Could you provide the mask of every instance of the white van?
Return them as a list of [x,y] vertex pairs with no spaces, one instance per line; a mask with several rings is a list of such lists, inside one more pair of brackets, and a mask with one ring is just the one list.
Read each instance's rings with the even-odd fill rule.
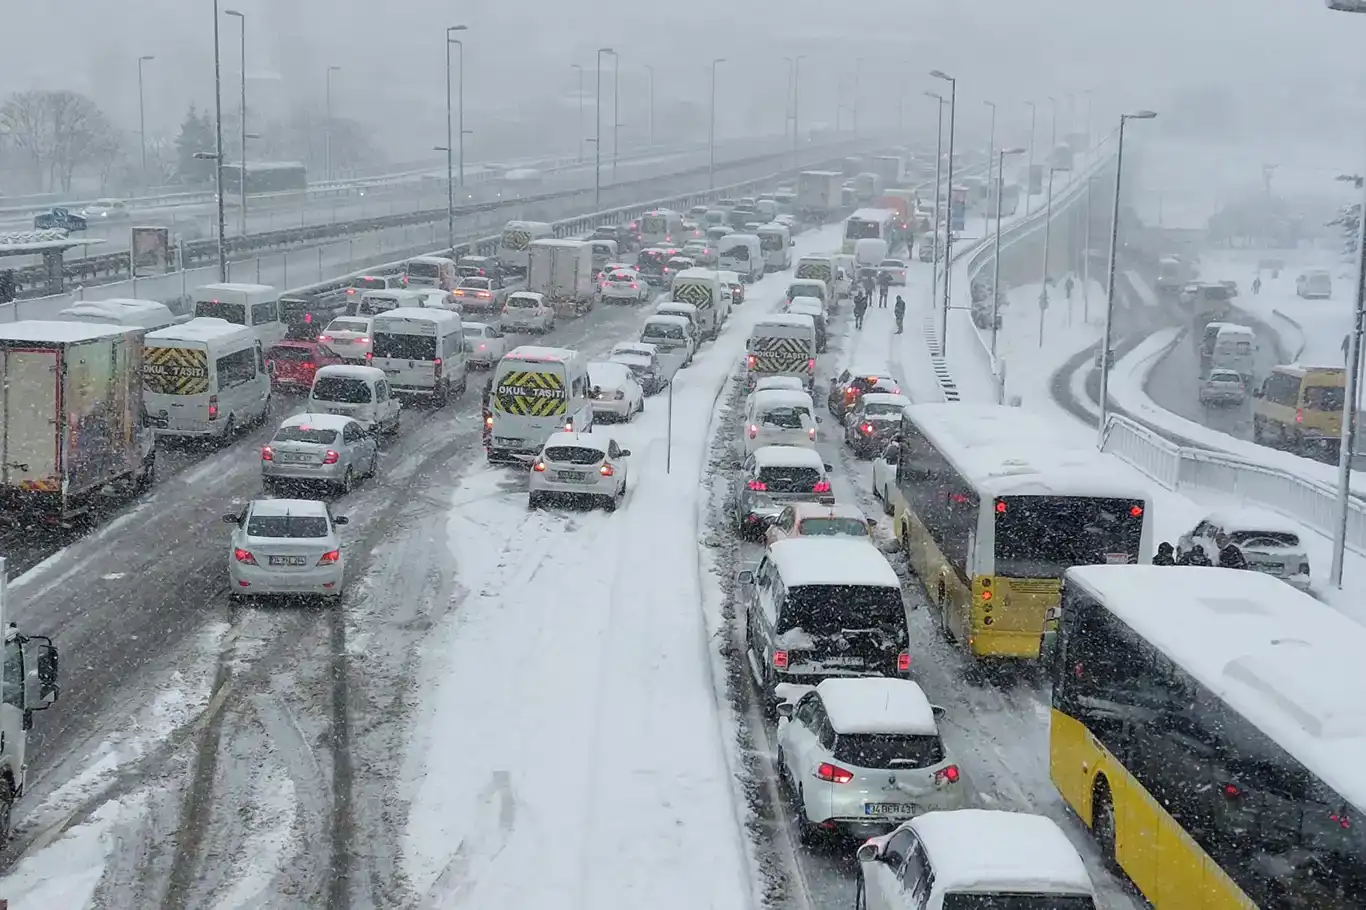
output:
[[396,433],[400,426],[400,403],[392,395],[389,383],[383,370],[370,366],[333,364],[321,367],[315,373],[308,400],[308,412],[344,415],[355,419],[369,431]]
[[837,267],[834,258],[830,255],[810,255],[799,258],[793,278],[799,279],[819,281],[826,285],[826,291],[822,296],[829,304],[829,299],[834,296]]
[[830,287],[826,282],[812,278],[810,279],[800,279],[790,282],[784,299],[789,302],[799,297],[814,297],[821,301],[823,307],[828,313],[833,307],[833,296],[830,292]]
[[684,239],[683,219],[681,213],[666,208],[654,211],[647,212],[640,217],[638,229],[641,237],[642,248],[664,244],[681,243]]
[[486,454],[490,463],[531,462],[553,432],[586,431],[592,429],[593,419],[586,363],[578,352],[570,349],[538,346],[519,346],[504,356],[495,369],[489,403],[492,425]]
[[501,236],[499,246],[494,257],[503,270],[525,275],[529,267],[529,253],[532,242],[537,240],[554,238],[554,229],[549,223],[513,220],[507,223]]
[[793,245],[790,229],[785,225],[775,222],[764,225],[758,232],[765,270],[769,273],[789,269],[792,261],[791,250]]
[[858,275],[864,269],[875,269],[888,256],[888,241],[878,238],[861,238],[855,242],[854,256]]
[[1223,369],[1237,371],[1247,382],[1253,378],[1256,345],[1254,329],[1241,325],[1225,324],[1218,329],[1210,365],[1211,369]]
[[229,438],[243,427],[263,423],[269,413],[271,386],[259,339],[249,328],[220,318],[196,317],[182,324],[151,331],[145,335],[143,357],[144,397],[149,423],[160,436]]
[[176,322],[174,314],[163,302],[125,298],[81,301],[59,312],[59,317],[63,320],[89,323],[135,327],[150,331],[170,326]]
[[408,260],[404,265],[405,286],[412,288],[433,288],[450,291],[457,285],[459,278],[455,262],[449,258],[434,256],[421,256]]
[[688,319],[692,327],[695,344],[700,342],[702,332],[701,315],[699,309],[692,304],[676,300],[662,301],[656,305],[653,312],[657,315],[673,315],[682,316]]
[[723,283],[717,271],[703,268],[689,268],[679,272],[674,276],[671,286],[671,298],[697,307],[699,318],[698,322],[702,337],[714,339],[718,336],[721,327],[729,315],[732,297],[729,287]]
[[817,335],[814,321],[810,315],[780,314],[765,317],[755,324],[748,339],[746,362],[746,383],[749,388],[759,379],[771,376],[791,376],[801,379],[809,391],[814,388],[817,351]]
[[377,289],[364,291],[358,298],[353,297],[349,305],[347,315],[373,317],[402,307],[413,308],[423,307],[427,300],[424,291],[403,289]]
[[219,283],[202,286],[193,292],[194,316],[216,318],[251,328],[264,348],[268,348],[284,339],[285,327],[279,315],[279,292],[271,286],[245,283]]
[[760,237],[751,233],[735,233],[724,236],[717,244],[718,254],[718,269],[734,271],[740,275],[742,281],[752,282],[762,278],[765,272],[765,260]]
[[403,307],[375,316],[372,328],[372,348],[366,363],[384,371],[394,393],[430,396],[438,407],[447,403],[452,389],[458,396],[465,392],[467,384],[467,366],[460,315],[448,311],[430,308]]
[[641,342],[655,345],[660,362],[669,372],[676,372],[691,363],[695,352],[695,341],[691,333],[691,323],[687,317],[672,315],[655,315],[647,318],[642,326],[640,338]]

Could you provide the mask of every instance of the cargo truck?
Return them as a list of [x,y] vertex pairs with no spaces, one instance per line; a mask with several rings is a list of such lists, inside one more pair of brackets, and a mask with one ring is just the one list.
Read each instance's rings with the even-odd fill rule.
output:
[[56,702],[59,691],[58,650],[49,637],[24,635],[11,620],[8,608],[6,561],[0,556],[0,628],[4,635],[4,651],[1,682],[4,696],[0,701],[0,849],[6,845],[11,831],[14,804],[24,795],[28,760],[27,735],[33,726],[33,713],[47,708]]
[[541,294],[558,311],[569,311],[581,315],[592,308],[597,289],[592,259],[592,248],[589,242],[578,240],[542,239],[530,243],[527,291]]
[[796,209],[798,217],[804,221],[825,222],[838,212],[842,205],[843,175],[832,171],[804,171],[799,174],[797,190]]
[[34,518],[65,525],[88,512],[107,491],[141,491],[155,479],[155,435],[147,426],[143,401],[143,359],[142,330],[136,327],[64,321],[21,321],[0,325],[0,517],[23,522]]

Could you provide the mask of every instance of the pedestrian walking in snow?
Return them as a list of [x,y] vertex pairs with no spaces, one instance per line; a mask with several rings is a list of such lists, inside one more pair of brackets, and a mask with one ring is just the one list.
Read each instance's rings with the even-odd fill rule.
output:
[[1171,543],[1164,541],[1158,545],[1157,551],[1153,559],[1153,565],[1160,566],[1171,566],[1175,565],[1174,549]]
[[1254,280],[1252,284],[1252,288],[1254,295],[1258,295],[1260,291],[1262,284],[1260,276],[1257,276]]
[[856,330],[861,330],[863,326],[864,318],[869,301],[867,296],[861,288],[855,295],[854,304],[855,326]]
[[1072,298],[1074,287],[1074,281],[1073,277],[1069,275],[1065,282],[1065,290],[1066,296],[1069,300]]
[[877,280],[879,295],[879,308],[886,308],[891,278],[890,273],[883,271],[878,274]]
[[894,309],[894,315],[896,326],[895,334],[902,334],[903,330],[903,323],[906,307],[905,302],[901,295],[897,295],[895,300]]

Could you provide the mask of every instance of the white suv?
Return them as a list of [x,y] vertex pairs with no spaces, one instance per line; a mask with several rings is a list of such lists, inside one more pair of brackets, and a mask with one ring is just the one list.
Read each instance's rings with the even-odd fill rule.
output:
[[793,802],[799,838],[807,844],[821,831],[836,831],[864,838],[886,832],[907,819],[930,810],[953,809],[963,806],[967,784],[940,736],[935,717],[943,711],[931,705],[918,684],[908,679],[869,677],[827,678],[814,687],[779,684],[777,694],[786,700],[778,705],[778,772]]

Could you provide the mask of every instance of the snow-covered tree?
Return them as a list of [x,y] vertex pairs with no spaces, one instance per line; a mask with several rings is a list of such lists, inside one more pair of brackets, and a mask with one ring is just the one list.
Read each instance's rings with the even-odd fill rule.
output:
[[1338,226],[1341,232],[1342,240],[1342,253],[1344,260],[1354,263],[1356,259],[1360,222],[1360,202],[1343,206],[1339,211],[1337,217],[1327,223],[1331,226]]

